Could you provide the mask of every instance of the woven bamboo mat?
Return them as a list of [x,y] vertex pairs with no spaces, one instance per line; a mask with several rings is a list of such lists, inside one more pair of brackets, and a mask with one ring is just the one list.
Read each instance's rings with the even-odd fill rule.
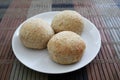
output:
[[[0,80],[120,80],[120,31],[120,1],[118,0],[0,0]],[[25,20],[30,17],[40,13],[48,11],[65,10],[65,9],[69,9],[78,11],[79,13],[90,20],[90,21],[94,23],[100,32],[102,40],[102,43],[101,48],[99,53],[93,61],[89,64],[81,69],[80,69],[76,71],[64,74],[59,74],[54,75],[50,74],[46,74],[34,71],[26,67],[17,60],[12,50],[11,44],[11,40],[14,32],[19,25]]]

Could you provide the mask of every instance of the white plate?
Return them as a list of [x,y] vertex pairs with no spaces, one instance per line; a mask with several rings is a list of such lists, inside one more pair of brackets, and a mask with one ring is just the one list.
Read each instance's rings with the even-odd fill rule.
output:
[[[86,44],[86,49],[82,58],[80,61],[74,64],[70,65],[61,65],[54,62],[50,59],[48,54],[49,54],[47,50],[46,49],[42,50],[34,50],[26,48],[23,46],[19,38],[19,31],[22,24],[27,21],[27,20],[22,23],[17,29],[14,34],[12,40],[12,46],[14,53],[18,60],[26,66],[36,71],[46,73],[56,74],[70,72],[81,68],[85,66],[93,60],[96,56],[97,55],[101,45],[101,38],[99,32],[95,26],[95,25],[85,18],[82,19],[84,19],[85,27],[81,36],[85,42]],[[50,25],[53,18],[58,12],[59,11],[54,11],[52,12],[48,12],[36,15],[37,16],[31,17],[34,18],[41,18],[48,22]]]

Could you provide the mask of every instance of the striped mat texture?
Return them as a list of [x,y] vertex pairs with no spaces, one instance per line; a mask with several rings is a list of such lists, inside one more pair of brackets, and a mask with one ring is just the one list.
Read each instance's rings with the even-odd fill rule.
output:
[[[120,80],[120,0],[0,0],[0,80]],[[99,31],[102,39],[102,43],[101,48],[98,55],[96,57],[91,63],[81,69],[69,73],[63,74],[47,74],[34,71],[28,68],[18,61],[15,56],[12,50],[11,43],[12,37],[14,32],[19,25],[28,18],[40,13],[50,11],[60,11],[65,10],[67,9],[74,10],[80,13],[80,14],[88,19],[95,24]]]

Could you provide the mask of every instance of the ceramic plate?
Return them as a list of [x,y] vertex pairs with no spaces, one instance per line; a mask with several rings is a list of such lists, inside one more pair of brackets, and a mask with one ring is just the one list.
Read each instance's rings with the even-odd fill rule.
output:
[[19,38],[19,32],[20,28],[23,24],[23,23],[32,18],[41,18],[46,21],[47,21],[50,25],[53,18],[59,11],[54,11],[52,12],[47,12],[39,14],[30,18],[25,21],[19,26],[18,27],[15,32],[12,39],[12,46],[14,53],[18,60],[26,66],[29,67],[29,68],[39,72],[54,74],[65,73],[73,71],[81,68],[85,66],[93,60],[96,56],[97,55],[101,45],[101,38],[99,32],[94,24],[92,23],[87,19],[83,17],[84,23],[84,28],[83,32],[81,36],[85,42],[86,44],[86,49],[82,58],[80,61],[74,64],[70,65],[61,65],[54,62],[50,59],[49,54],[47,50],[48,49],[41,50],[37,50],[29,49],[23,46]]

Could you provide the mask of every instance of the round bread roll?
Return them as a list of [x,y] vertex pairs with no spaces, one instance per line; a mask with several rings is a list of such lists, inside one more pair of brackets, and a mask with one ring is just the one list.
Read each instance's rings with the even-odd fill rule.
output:
[[47,45],[48,51],[50,55],[51,59],[57,63],[62,64],[71,64],[79,61],[81,58],[86,47],[85,43],[79,35],[71,31],[63,31],[61,32],[60,32],[53,36],[49,41]]
[[51,25],[54,30],[56,33],[62,31],[72,31],[78,34],[81,34],[83,30],[84,27],[83,18],[78,12],[70,10],[64,10],[66,11],[62,11],[55,16],[52,21],[52,24]]
[[39,49],[43,49],[47,47],[47,44],[50,38],[54,35],[54,31],[53,30],[48,23],[39,18],[33,18],[35,19],[31,19],[25,22],[20,29],[20,39],[24,46],[28,48]]

